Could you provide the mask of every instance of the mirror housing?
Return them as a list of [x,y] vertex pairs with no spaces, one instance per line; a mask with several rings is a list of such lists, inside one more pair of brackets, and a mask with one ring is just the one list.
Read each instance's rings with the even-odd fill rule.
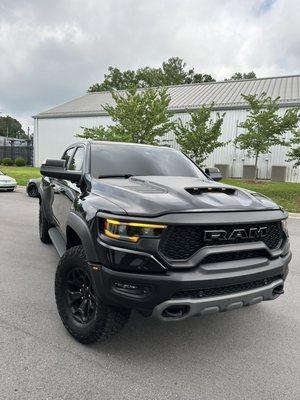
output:
[[43,176],[45,176],[58,179],[68,180],[74,183],[78,183],[81,179],[82,175],[82,171],[75,171],[67,170],[66,167],[66,161],[61,159],[56,160],[52,159],[47,159],[41,166],[40,171]]
[[219,181],[223,178],[222,174],[218,168],[214,167],[209,167],[211,168],[205,168],[205,172],[209,177],[215,181]]

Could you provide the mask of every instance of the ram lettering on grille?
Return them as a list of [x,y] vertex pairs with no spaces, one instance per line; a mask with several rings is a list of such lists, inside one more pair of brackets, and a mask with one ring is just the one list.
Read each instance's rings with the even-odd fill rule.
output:
[[244,229],[234,229],[233,231],[229,232],[225,230],[206,230],[204,233],[204,241],[211,241],[217,239],[224,241],[233,241],[237,239],[257,239],[261,238],[266,237],[267,233],[267,227],[263,227],[257,228],[253,227],[248,230]]

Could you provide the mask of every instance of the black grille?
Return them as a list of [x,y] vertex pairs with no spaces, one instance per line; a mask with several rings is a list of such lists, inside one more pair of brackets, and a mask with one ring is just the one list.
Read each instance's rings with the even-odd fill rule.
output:
[[270,277],[254,281],[237,284],[229,285],[216,288],[195,288],[176,292],[172,297],[177,299],[190,298],[202,298],[222,295],[227,294],[235,293],[249,290],[254,289],[268,285],[275,281],[275,280],[282,279],[282,275],[276,275],[278,276]]
[[269,255],[263,250],[256,250],[252,251],[247,251],[227,252],[219,254],[211,254],[204,258],[202,262],[203,263],[213,263],[229,261],[233,261],[247,259],[258,257],[266,257]]
[[[175,260],[186,259],[190,257],[204,246],[211,246],[218,245],[242,243],[262,241],[271,249],[275,249],[281,246],[282,238],[282,232],[281,221],[268,223],[250,224],[220,225],[201,225],[179,226],[169,226],[163,236],[160,243],[160,251],[167,258]],[[236,238],[233,240],[225,240],[221,238],[208,241],[204,241],[204,232],[208,230],[224,230],[230,235],[234,229],[245,229],[246,232],[249,232],[250,228],[263,228],[263,226],[267,228],[266,236],[262,238]]]

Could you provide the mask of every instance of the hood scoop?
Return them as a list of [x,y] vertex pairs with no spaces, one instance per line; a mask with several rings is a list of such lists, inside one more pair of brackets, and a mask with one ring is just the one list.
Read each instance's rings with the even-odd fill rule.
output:
[[229,195],[233,195],[236,193],[236,189],[232,188],[224,187],[191,187],[189,188],[185,188],[186,191],[192,195],[200,195],[206,193],[221,193]]
[[122,188],[123,189],[131,191],[138,193],[145,194],[163,194],[167,193],[167,190],[163,188],[158,187],[153,185],[146,184],[142,184],[140,185],[125,185],[121,186]]

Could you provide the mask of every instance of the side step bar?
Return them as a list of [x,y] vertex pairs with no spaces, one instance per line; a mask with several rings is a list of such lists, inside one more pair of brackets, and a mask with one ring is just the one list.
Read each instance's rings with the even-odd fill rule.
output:
[[60,233],[57,228],[53,227],[48,230],[49,235],[54,246],[56,250],[60,257],[65,253],[66,249],[66,245],[65,241]]

